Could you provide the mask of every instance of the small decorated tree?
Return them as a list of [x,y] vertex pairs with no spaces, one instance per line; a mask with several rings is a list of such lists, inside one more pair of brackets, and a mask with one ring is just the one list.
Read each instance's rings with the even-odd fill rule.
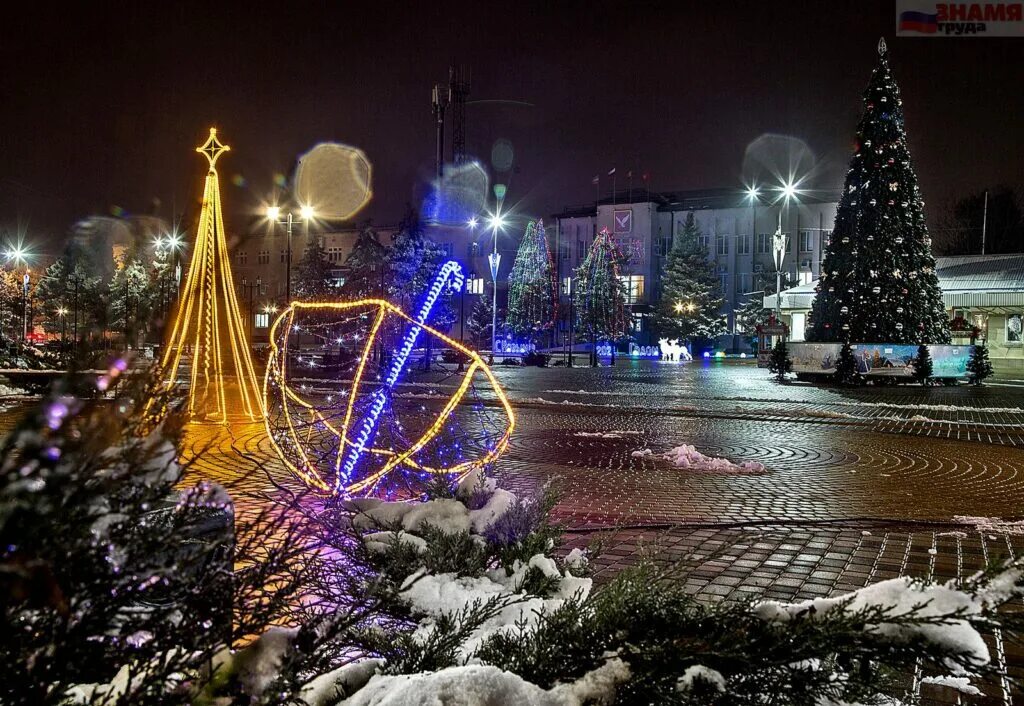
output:
[[553,260],[548,245],[542,220],[528,223],[509,276],[508,314],[505,327],[516,336],[533,338],[542,332],[550,330],[557,315],[557,285]]
[[577,284],[575,291],[576,327],[579,336],[592,343],[591,365],[597,366],[597,343],[603,341],[613,343],[627,334],[624,287],[619,277],[619,265],[623,259],[608,230],[604,228],[599,232],[584,261],[576,271]]
[[388,250],[379,240],[376,232],[367,222],[361,230],[351,251],[344,262],[345,280],[342,286],[342,293],[345,299],[352,301],[372,297],[383,297],[386,290],[386,265]]
[[979,343],[974,346],[970,357],[966,366],[969,382],[975,385],[981,385],[984,380],[993,374],[993,369],[989,357],[986,343]]
[[860,380],[860,376],[857,370],[857,363],[850,343],[848,340],[843,343],[836,365],[836,369],[834,375],[834,380],[838,383],[844,385],[853,385],[858,384]]
[[784,383],[788,374],[792,372],[792,361],[789,356],[786,342],[784,338],[780,338],[772,350],[768,367],[769,371],[775,378],[777,382]]
[[933,363],[927,344],[921,343],[918,347],[918,351],[914,361],[914,377],[916,381],[923,385],[928,385],[933,373]]

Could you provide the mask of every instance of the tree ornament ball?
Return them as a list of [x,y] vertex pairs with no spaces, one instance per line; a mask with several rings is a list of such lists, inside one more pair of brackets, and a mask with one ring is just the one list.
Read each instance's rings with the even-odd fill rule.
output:
[[895,327],[897,330],[901,330],[904,328],[902,323],[897,323]]
[[879,294],[880,292],[881,291],[879,286],[876,286],[872,288],[872,292],[875,294]]
[[849,310],[847,306],[843,306],[840,310],[840,313],[844,314],[844,315],[848,313]]
[[848,324],[843,324],[842,327],[843,330],[849,330],[849,328],[850,328]]
[[904,312],[904,308],[901,306],[899,307],[897,307],[896,311],[901,314]]

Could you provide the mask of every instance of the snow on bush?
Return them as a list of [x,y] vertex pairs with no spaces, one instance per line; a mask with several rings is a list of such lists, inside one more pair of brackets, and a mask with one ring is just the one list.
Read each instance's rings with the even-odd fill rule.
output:
[[519,706],[581,706],[585,704],[607,704],[614,700],[616,685],[629,678],[629,668],[621,660],[611,659],[602,666],[567,684],[560,684],[550,689],[543,689],[510,672],[491,666],[472,665],[452,667],[431,673],[391,676],[375,675],[365,687],[343,703],[347,706],[418,706],[424,704],[443,704],[447,706],[503,706],[510,703]]

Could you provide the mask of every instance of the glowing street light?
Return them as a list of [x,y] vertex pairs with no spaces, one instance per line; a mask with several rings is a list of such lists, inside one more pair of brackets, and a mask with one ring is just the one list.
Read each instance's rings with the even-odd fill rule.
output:
[[[773,238],[773,257],[776,267],[776,320],[781,321],[781,269],[784,263],[786,248],[786,235],[781,231],[783,207],[779,206],[777,228]],[[799,193],[798,187],[799,181],[791,178],[781,184],[777,189],[781,194],[780,199],[788,209],[790,199],[795,199]]]
[[753,202],[757,200],[760,194],[760,191],[756,184],[753,184],[747,188],[746,191],[747,198]]
[[489,364],[493,364],[496,344],[497,285],[497,279],[501,257],[498,251],[497,242],[498,231],[503,228],[506,222],[504,217],[500,212],[500,202],[497,209],[488,219],[488,226],[492,231],[492,239],[493,247],[492,252],[488,257],[489,264],[492,277],[492,325],[491,348],[489,359]]
[[674,306],[674,309],[677,314],[681,314],[684,310],[684,306],[682,302],[676,302]]
[[[283,223],[286,227],[287,240],[286,245],[286,301],[291,302],[291,251],[292,231],[294,214],[290,210],[286,213],[283,221],[281,220],[282,210],[279,206],[273,205],[265,208],[265,217],[273,224]],[[310,221],[315,218],[315,209],[309,205],[300,205],[298,216],[304,221],[305,233],[308,241]]]
[[478,224],[478,220],[475,216],[470,218],[467,222],[467,226],[471,229],[475,229]]

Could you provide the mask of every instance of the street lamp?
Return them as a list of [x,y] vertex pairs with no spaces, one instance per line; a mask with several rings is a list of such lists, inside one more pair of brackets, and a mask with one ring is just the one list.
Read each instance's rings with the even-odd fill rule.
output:
[[25,271],[23,277],[23,330],[22,341],[27,341],[28,305],[28,292],[30,280],[30,271],[28,267],[29,252],[20,242],[18,245],[9,247],[6,253],[6,258],[8,262],[13,262],[15,271],[20,266],[25,266]]
[[[291,267],[291,246],[293,222],[293,214],[290,210],[285,214],[285,218],[281,221],[281,208],[277,206],[268,206],[265,212],[266,218],[273,224],[281,224],[286,226],[286,233],[287,237],[286,248],[286,304],[290,304],[291,296],[291,281],[290,277]],[[308,239],[309,223],[315,216],[315,210],[310,205],[302,205],[299,210],[299,217],[305,221],[305,233]]]
[[66,319],[68,311],[65,307],[61,306],[56,311],[61,320],[61,351],[63,352],[65,347]]
[[492,231],[492,237],[493,245],[492,252],[488,257],[492,279],[493,290],[492,295],[492,326],[491,347],[489,359],[489,364],[493,365],[496,342],[497,287],[497,279],[501,257],[498,251],[497,242],[498,231],[505,226],[505,218],[500,212],[500,204],[495,213],[489,217],[488,224]]
[[[773,238],[773,255],[776,268],[777,279],[776,286],[776,320],[781,323],[781,271],[784,261],[786,246],[786,238],[781,229],[783,207],[779,206],[777,228]],[[790,179],[782,184],[777,188],[781,195],[779,200],[783,201],[783,205],[787,208],[791,199],[795,199],[798,193],[798,183]]]

